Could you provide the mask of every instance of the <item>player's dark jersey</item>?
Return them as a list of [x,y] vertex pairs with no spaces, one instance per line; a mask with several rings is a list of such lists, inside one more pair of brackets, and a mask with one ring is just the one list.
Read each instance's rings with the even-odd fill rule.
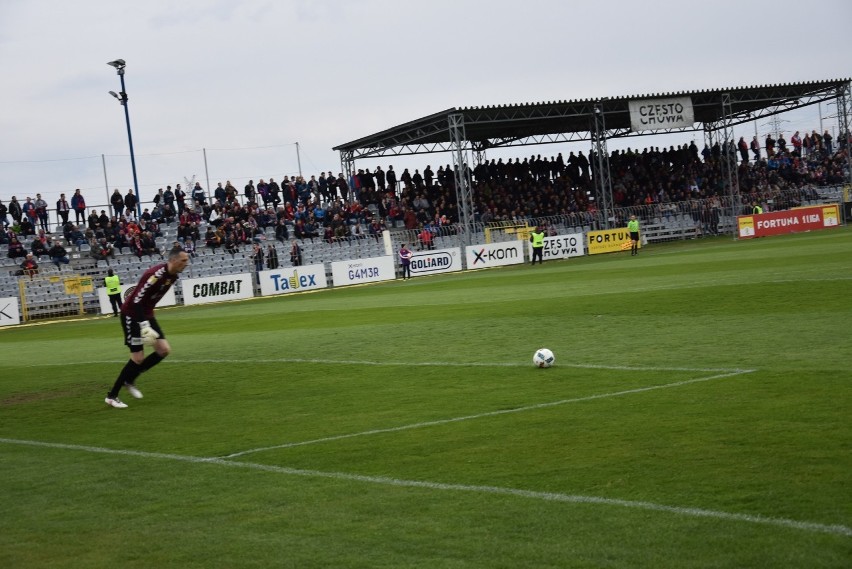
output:
[[154,309],[156,305],[178,279],[178,275],[172,275],[167,270],[167,264],[163,263],[152,267],[143,274],[135,288],[127,295],[121,309],[121,314],[140,320],[150,319],[154,317]]

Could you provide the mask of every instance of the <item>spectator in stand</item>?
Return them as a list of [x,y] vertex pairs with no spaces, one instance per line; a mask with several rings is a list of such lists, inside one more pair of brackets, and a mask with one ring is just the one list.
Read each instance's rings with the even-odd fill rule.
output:
[[196,182],[191,192],[193,201],[196,207],[197,208],[206,205],[206,197],[205,192],[200,183],[201,182]]
[[832,147],[833,138],[829,131],[830,130],[825,130],[825,131],[822,137],[823,144],[827,155],[831,155],[833,152],[833,145]]
[[125,202],[123,197],[118,189],[116,188],[110,198],[110,202],[112,206],[114,214],[117,218],[123,217],[125,206]]
[[271,270],[277,269],[279,266],[278,256],[277,251],[274,244],[270,243],[267,249],[266,260],[267,268]]
[[171,187],[172,186],[167,186],[163,194],[164,211],[167,207],[171,209],[173,216],[177,215],[176,214],[175,205],[175,195]]
[[388,189],[390,192],[395,194],[397,189],[397,177],[392,165],[390,165],[386,174]]
[[302,256],[302,251],[300,246],[297,240],[293,239],[291,242],[290,259],[292,266],[301,266],[303,261]]
[[177,204],[177,213],[180,217],[184,212],[186,208],[185,199],[186,201],[186,194],[181,188],[181,184],[176,184],[175,191],[174,189],[175,200]]
[[801,156],[802,144],[802,140],[799,131],[795,131],[791,138],[791,143],[793,147],[794,152],[797,156]]
[[227,180],[225,186],[226,199],[226,203],[231,203],[236,202],[237,198],[237,191],[236,189],[229,180]]
[[141,235],[135,234],[132,238],[130,242],[130,252],[141,260],[143,255],[145,254],[143,245],[141,239]]
[[110,264],[110,259],[114,259],[115,255],[113,245],[107,242],[105,238],[102,238],[90,244],[90,256],[97,261],[105,260],[109,266]]
[[205,236],[205,242],[206,246],[213,250],[217,248],[222,245],[222,243],[219,236],[217,235],[212,226],[208,226]]
[[49,231],[48,212],[48,205],[46,201],[42,199],[41,194],[37,193],[34,205],[40,228],[45,231]]
[[0,232],[8,226],[8,219],[7,215],[8,209],[6,205],[0,199]]
[[15,196],[12,196],[10,202],[8,206],[8,213],[12,218],[14,224],[20,224],[23,214],[21,204],[17,200]]
[[182,242],[184,250],[188,253],[191,258],[196,258],[196,249],[195,240],[191,237],[186,239]]
[[433,235],[431,231],[430,231],[428,227],[421,225],[421,229],[418,235],[421,250],[434,250]]
[[260,271],[264,270],[264,250],[262,246],[258,243],[254,243],[250,257],[253,261],[255,269],[255,271],[259,273]]
[[738,148],[741,158],[741,163],[748,163],[748,153],[749,147],[747,143],[745,142],[744,137],[740,137],[738,144]]
[[268,199],[273,209],[277,208],[281,202],[280,193],[280,189],[279,185],[275,182],[273,178],[270,178],[267,187]]
[[112,241],[113,247],[118,249],[120,254],[122,254],[125,247],[131,247],[131,241],[128,237],[124,229],[119,229],[116,235],[114,240]]
[[157,193],[152,200],[153,203],[155,207],[163,204],[164,192],[165,191],[161,188],[160,188]]
[[23,216],[20,222],[18,233],[23,236],[28,236],[35,235],[35,227],[33,223],[28,216]]
[[85,220],[86,203],[80,189],[76,189],[74,194],[71,199],[71,208],[75,213],[76,218],[75,223],[79,224]]
[[24,215],[23,219],[28,219],[34,228],[37,224],[37,216],[35,206],[33,202],[31,197],[27,197],[25,202],[22,207]]
[[221,182],[218,182],[216,190],[215,188],[213,197],[216,204],[223,206],[227,203],[227,195],[226,191]]
[[88,243],[80,225],[76,225],[69,234],[68,239],[69,243],[78,247],[79,248]]
[[59,223],[61,227],[68,223],[68,218],[71,207],[69,202],[68,202],[64,193],[62,193],[59,199],[56,204],[56,207],[58,218]]
[[49,250],[48,254],[50,261],[56,265],[57,269],[61,270],[61,265],[63,264],[67,265],[70,261],[66,250],[60,243],[58,239],[55,239],[52,246]]
[[12,259],[19,258],[24,258],[27,254],[25,249],[22,243],[18,240],[17,236],[13,234],[10,239],[7,256]]
[[31,244],[31,251],[34,257],[38,260],[40,260],[41,256],[47,256],[49,248],[49,241],[46,236],[42,235],[43,236],[34,238]]
[[136,219],[137,215],[137,207],[139,204],[136,195],[132,189],[128,189],[127,193],[124,197],[125,214],[128,218],[132,219]]
[[20,264],[20,270],[15,273],[19,276],[28,276],[31,278],[39,273],[39,268],[37,263],[32,254],[27,254],[24,261]]
[[143,231],[140,236],[140,240],[143,248],[143,254],[153,257],[155,255],[159,255],[162,259],[163,255],[157,246],[153,234],[149,231]]

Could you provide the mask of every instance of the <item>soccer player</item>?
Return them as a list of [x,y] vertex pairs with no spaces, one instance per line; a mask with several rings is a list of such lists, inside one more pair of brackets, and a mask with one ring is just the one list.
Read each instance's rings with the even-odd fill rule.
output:
[[[105,403],[115,408],[123,409],[128,406],[117,397],[123,385],[134,398],[143,398],[141,391],[134,384],[139,375],[155,366],[170,353],[170,346],[154,316],[154,309],[157,304],[176,281],[189,262],[189,256],[181,247],[175,246],[169,253],[167,262],[156,265],[148,269],[141,277],[135,289],[127,295],[120,311],[120,317],[126,345],[130,348],[130,359],[121,371],[114,385],[107,395]],[[154,345],[155,352],[145,357],[142,336],[142,324],[145,320],[157,336]]]

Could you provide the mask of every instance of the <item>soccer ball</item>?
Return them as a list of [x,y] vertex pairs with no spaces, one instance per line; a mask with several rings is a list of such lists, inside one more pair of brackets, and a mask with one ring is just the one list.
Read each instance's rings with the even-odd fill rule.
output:
[[555,357],[551,350],[545,348],[541,348],[534,353],[533,360],[534,365],[539,368],[548,368],[552,366],[555,361]]

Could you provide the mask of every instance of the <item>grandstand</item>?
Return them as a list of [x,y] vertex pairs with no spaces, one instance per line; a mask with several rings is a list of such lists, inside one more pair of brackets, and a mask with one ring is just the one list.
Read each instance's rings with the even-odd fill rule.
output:
[[[282,207],[276,215],[272,208],[279,205],[260,190],[211,197],[214,202],[188,206],[202,236],[208,227],[221,228],[234,245],[209,248],[200,240],[184,277],[199,278],[256,272],[250,253],[253,241],[275,247],[281,267],[289,266],[289,242],[283,235],[294,235],[300,240],[304,265],[325,265],[330,276],[329,263],[391,255],[403,243],[438,249],[524,239],[528,227],[544,224],[552,235],[577,234],[624,225],[632,214],[640,219],[645,244],[735,233],[737,215],[751,212],[754,203],[769,211],[799,206],[849,201],[842,191],[852,176],[848,134],[833,142],[817,134],[804,149],[793,144],[789,148],[765,146],[766,155],[737,159],[737,149],[729,137],[731,124],[751,121],[797,107],[835,98],[844,113],[851,102],[848,79],[789,85],[779,85],[672,94],[445,111],[337,147],[350,179],[284,179],[281,184]],[[19,297],[28,319],[99,311],[97,290],[110,267],[129,286],[175,242],[181,240],[176,217],[161,217],[155,253],[133,254],[130,247],[121,248],[110,261],[91,258],[89,244],[74,245],[59,231],[51,236],[69,251],[71,260],[60,270],[42,255],[37,276],[17,276],[20,262],[9,258],[5,235],[0,235],[0,297]],[[663,129],[667,132],[703,129],[706,141],[702,152],[694,145],[607,153],[605,139],[652,133],[631,127],[630,102],[652,98],[691,97],[695,120],[686,126]],[[453,151],[453,165],[402,174],[396,184],[384,171],[354,170],[355,158],[425,153]],[[590,140],[595,144],[588,156],[514,158],[505,163],[485,156],[489,148]],[[257,232],[237,245],[229,216],[245,223],[257,222]],[[375,219],[386,232],[355,234],[356,223],[367,227]],[[110,241],[128,220],[113,219]],[[29,253],[35,235],[22,235],[23,246]],[[464,158],[469,151],[475,153],[475,168],[469,168]],[[424,230],[432,237],[428,246],[422,239]],[[276,225],[287,230],[276,239]],[[842,119],[848,133],[848,113]],[[256,278],[255,295],[261,290]]]

